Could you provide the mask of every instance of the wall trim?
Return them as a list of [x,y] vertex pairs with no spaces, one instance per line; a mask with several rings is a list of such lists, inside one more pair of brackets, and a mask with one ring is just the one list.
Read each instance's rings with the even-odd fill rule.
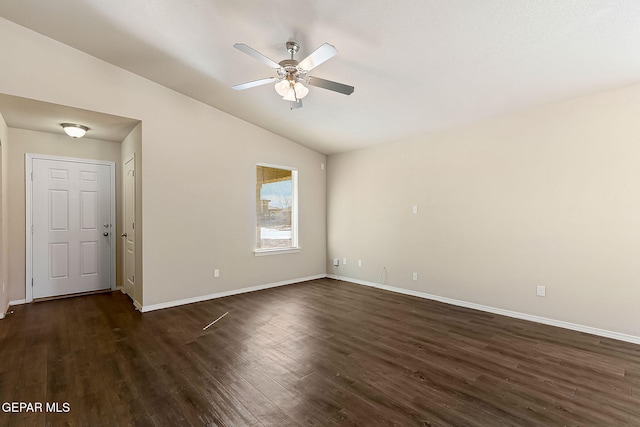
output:
[[284,281],[276,282],[222,292],[184,299],[149,305],[144,305],[138,308],[142,313],[188,304],[199,302],[250,292],[297,283],[302,282],[319,279],[327,277],[327,274],[322,274],[300,278],[292,279]]
[[8,313],[10,308],[10,304],[8,301],[7,304],[3,311],[0,311],[0,320],[4,319],[6,317],[6,313]]
[[328,278],[344,281],[385,290],[393,292],[441,302],[453,305],[477,310],[505,316],[534,322],[562,328],[595,335],[636,344],[640,344],[640,337],[592,327],[572,323],[514,311],[507,310],[449,298],[425,293],[357,279],[331,274],[327,274]]
[[21,300],[17,300],[9,301],[9,306],[12,306],[26,304],[27,302],[27,300],[25,299],[19,299]]

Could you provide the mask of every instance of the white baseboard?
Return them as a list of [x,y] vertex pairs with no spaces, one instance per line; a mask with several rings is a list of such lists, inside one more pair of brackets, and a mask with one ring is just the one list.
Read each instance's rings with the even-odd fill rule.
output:
[[138,308],[143,313],[151,311],[173,307],[188,304],[229,296],[266,289],[281,286],[328,277],[325,274],[294,279],[255,286],[233,290],[211,294],[195,297],[168,302],[149,305],[144,305]]
[[27,303],[25,299],[21,299],[23,300],[19,300],[9,301],[4,311],[0,311],[0,320],[6,317],[6,313],[8,313],[10,309],[11,306],[19,305]]
[[640,344],[640,336],[635,336],[577,324],[503,309],[478,304],[425,293],[361,280],[347,277],[328,274],[327,277],[366,286],[387,290],[393,292],[404,294],[437,301],[453,305],[477,310],[505,316],[563,328],[636,344]]

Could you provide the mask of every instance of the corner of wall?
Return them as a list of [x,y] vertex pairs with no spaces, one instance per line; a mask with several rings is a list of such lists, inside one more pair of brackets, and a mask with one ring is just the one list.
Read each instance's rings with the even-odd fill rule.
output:
[[7,176],[7,157],[6,153],[8,141],[8,128],[4,119],[0,111],[0,318],[4,318],[5,314],[8,310],[9,296],[8,298],[9,291],[8,286],[9,282],[8,269],[8,235],[7,212],[8,185]]

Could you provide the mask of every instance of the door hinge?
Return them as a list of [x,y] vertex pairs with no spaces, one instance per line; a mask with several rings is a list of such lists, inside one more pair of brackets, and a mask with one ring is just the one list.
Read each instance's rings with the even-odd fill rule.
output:
[[34,282],[33,277],[31,281],[32,287],[34,286]]
[[135,275],[133,275],[132,278],[132,282],[135,283]]
[[33,235],[34,229],[34,225],[31,225],[31,232]]
[[31,172],[30,176],[31,174],[31,181],[33,181],[33,172]]
[[132,229],[135,229],[135,223],[132,223]]

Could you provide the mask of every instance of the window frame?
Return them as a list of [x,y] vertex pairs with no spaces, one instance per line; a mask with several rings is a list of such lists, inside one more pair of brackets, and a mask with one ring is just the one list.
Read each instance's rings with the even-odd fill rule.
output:
[[291,224],[292,242],[290,247],[282,248],[258,248],[259,240],[258,229],[257,200],[254,201],[254,214],[253,219],[255,230],[254,252],[255,256],[275,255],[300,252],[299,239],[299,209],[298,205],[299,187],[298,179],[299,179],[298,169],[294,167],[288,166],[265,163],[256,163],[254,169],[254,185],[258,184],[258,167],[264,167],[289,171],[291,172],[292,191]]

